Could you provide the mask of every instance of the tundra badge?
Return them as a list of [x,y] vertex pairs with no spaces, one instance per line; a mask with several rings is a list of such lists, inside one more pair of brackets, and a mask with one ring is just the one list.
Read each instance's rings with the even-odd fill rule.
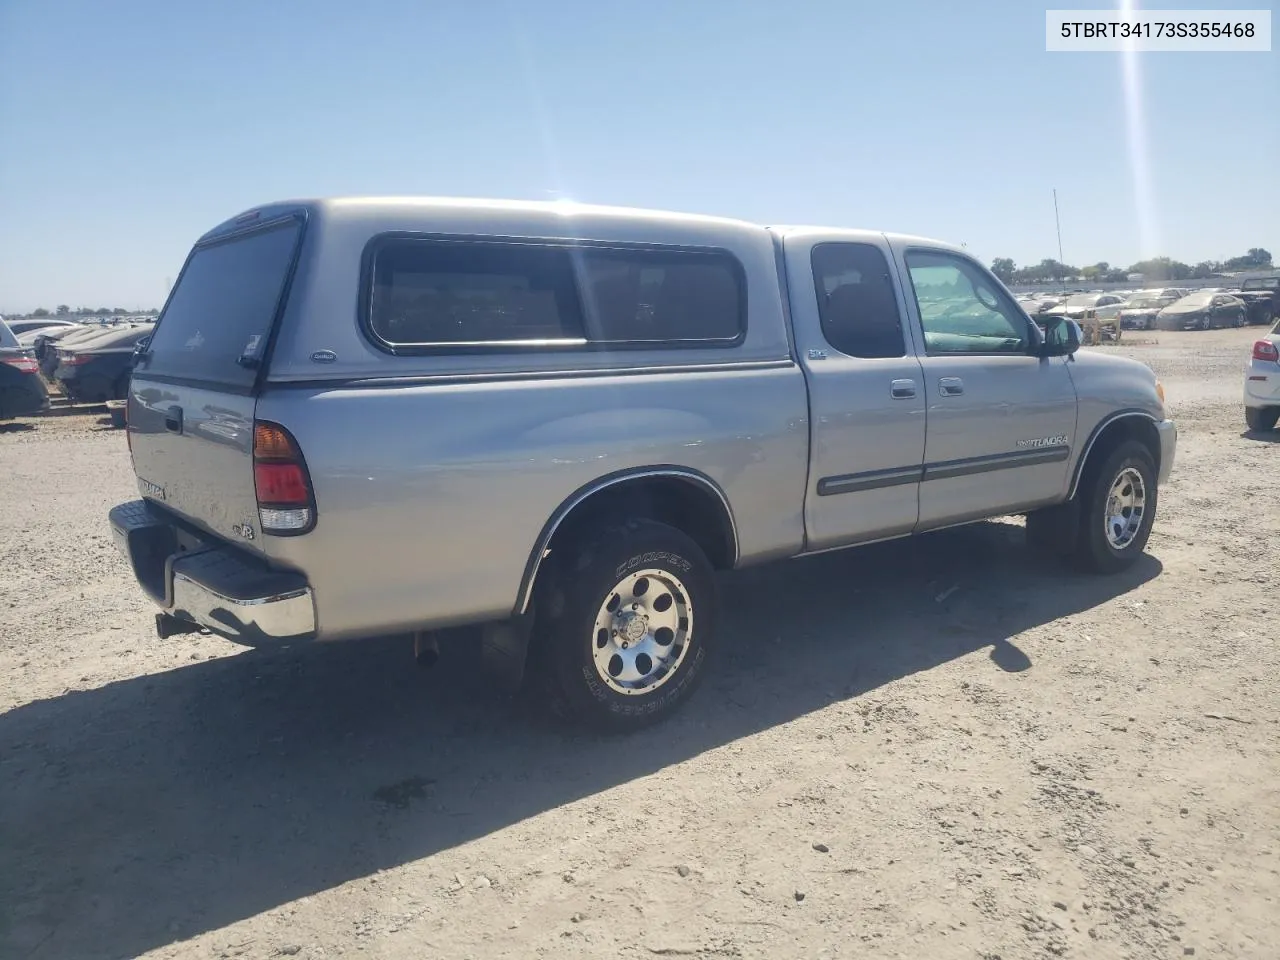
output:
[[1054,436],[1020,440],[1016,441],[1016,446],[1020,448],[1036,448],[1067,445],[1068,437],[1065,435]]

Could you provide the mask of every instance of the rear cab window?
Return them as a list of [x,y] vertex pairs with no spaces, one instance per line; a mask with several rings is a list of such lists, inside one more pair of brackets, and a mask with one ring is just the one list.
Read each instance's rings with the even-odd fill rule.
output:
[[206,383],[248,391],[253,385],[292,271],[302,231],[302,220],[294,216],[256,229],[196,245],[151,336],[143,375],[154,375]]
[[735,257],[723,251],[676,248],[642,248],[529,242],[381,237],[373,242],[371,276],[366,278],[368,304],[362,319],[375,344],[397,354],[461,348],[534,348],[577,349],[599,346],[722,346],[740,343],[745,332],[746,300],[743,270]]
[[814,245],[811,254],[811,263],[823,335],[830,345],[848,356],[859,358],[901,358],[906,352],[901,320],[888,262],[882,251],[870,244],[855,242],[827,242]]

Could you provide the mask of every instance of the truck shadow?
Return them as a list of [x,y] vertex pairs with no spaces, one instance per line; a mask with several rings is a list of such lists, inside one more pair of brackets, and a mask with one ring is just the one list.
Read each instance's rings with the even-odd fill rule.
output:
[[521,700],[493,695],[473,669],[470,651],[446,648],[442,664],[429,674],[415,668],[403,639],[248,652],[24,705],[0,716],[0,824],[7,868],[0,872],[0,955],[31,958],[132,956],[261,913],[298,898],[446,850],[523,820],[962,656],[988,650],[992,670],[1023,671],[1033,664],[1011,639],[1026,630],[1097,606],[1159,575],[1162,565],[1150,556],[1117,578],[1086,577],[1030,562],[1019,527],[990,522],[920,538],[749,570],[725,578],[721,651],[704,688],[661,735],[609,739],[577,734],[534,719]]

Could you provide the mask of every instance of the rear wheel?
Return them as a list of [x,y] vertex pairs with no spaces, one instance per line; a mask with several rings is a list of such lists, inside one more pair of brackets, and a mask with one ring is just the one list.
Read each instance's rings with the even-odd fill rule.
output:
[[1241,328],[1245,326],[1246,322],[1246,314],[1242,311],[1237,313],[1234,326],[1237,328]]
[[1131,565],[1142,553],[1149,537],[1157,506],[1156,468],[1151,453],[1143,443],[1131,440],[1122,443],[1095,469],[1086,468],[1086,475],[1080,489],[1074,558],[1077,565],[1091,572],[1108,573],[1117,572]]
[[1264,432],[1273,430],[1280,419],[1280,408],[1253,408],[1245,407],[1245,414],[1246,423],[1250,431]]
[[704,672],[718,615],[718,604],[712,566],[696,543],[680,530],[648,519],[632,519],[611,525],[568,546],[540,592],[538,637],[534,647],[535,669],[541,668],[555,712],[591,728],[624,731],[642,727],[671,715],[692,693]]

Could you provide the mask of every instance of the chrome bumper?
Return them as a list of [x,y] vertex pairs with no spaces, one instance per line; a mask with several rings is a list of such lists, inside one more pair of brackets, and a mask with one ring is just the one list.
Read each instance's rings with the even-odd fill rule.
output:
[[274,569],[264,561],[217,542],[204,542],[179,527],[144,501],[134,501],[116,506],[109,514],[114,543],[129,562],[140,585],[165,613],[199,625],[233,641],[250,644],[268,641],[309,639],[315,635],[316,624],[312,592],[303,575],[295,571]]
[[1167,419],[1156,424],[1160,443],[1160,462],[1158,484],[1163,485],[1169,477],[1174,464],[1177,442],[1177,428],[1175,422]]

